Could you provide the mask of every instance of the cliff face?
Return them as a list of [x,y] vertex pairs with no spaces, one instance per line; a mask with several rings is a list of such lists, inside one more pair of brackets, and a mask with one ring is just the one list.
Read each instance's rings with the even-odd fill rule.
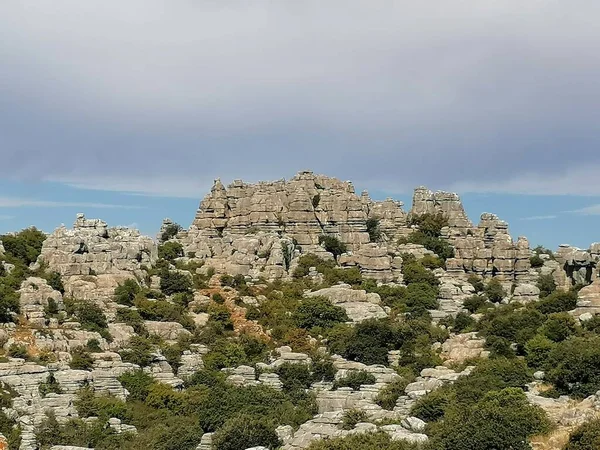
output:
[[[444,236],[456,248],[456,257],[448,261],[448,269],[456,274],[473,272],[483,276],[500,276],[507,281],[528,278],[529,268],[529,243],[522,237],[515,244],[508,233],[508,225],[490,213],[482,215],[480,224],[475,228],[469,219],[457,194],[445,192],[433,192],[424,187],[415,188],[411,210],[407,213],[400,202],[389,199],[382,201],[373,201],[366,192],[356,196],[352,183],[307,172],[301,172],[288,181],[263,182],[252,185],[236,180],[226,188],[217,179],[210,193],[202,201],[191,227],[179,236],[186,250],[219,270],[253,276],[259,271],[275,277],[285,276],[295,257],[303,253],[323,254],[323,249],[319,244],[319,235],[333,235],[347,246],[351,252],[340,260],[342,265],[359,267],[364,274],[382,281],[398,280],[401,262],[394,256],[407,251],[423,254],[418,248],[398,248],[397,240],[410,234],[414,230],[408,225],[410,217],[430,213],[441,213],[448,218],[448,227],[443,230]],[[370,242],[367,226],[369,218],[377,218],[381,239],[377,243]]]
[[332,234],[352,248],[357,248],[369,240],[366,228],[367,215],[360,198],[356,195],[352,184],[323,176],[314,175],[310,172],[301,172],[289,181],[281,181],[253,184],[247,184],[241,181],[235,181],[226,188],[217,179],[210,193],[202,202],[189,232],[215,237],[227,233],[235,235],[243,235],[252,230],[270,233],[284,233],[300,245],[309,247],[318,245],[318,237],[322,234]]

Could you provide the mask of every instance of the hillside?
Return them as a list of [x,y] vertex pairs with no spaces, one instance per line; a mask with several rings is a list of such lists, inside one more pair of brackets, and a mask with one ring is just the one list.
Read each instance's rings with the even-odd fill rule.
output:
[[392,449],[401,450],[475,450],[488,449],[589,450],[600,446],[600,242],[584,250],[564,245],[557,249],[531,248],[526,237],[512,240],[506,221],[485,212],[477,225],[470,222],[457,194],[416,187],[410,210],[396,200],[373,201],[367,192],[356,194],[352,183],[303,171],[291,179],[250,184],[237,180],[226,187],[217,179],[187,229],[166,218],[156,239],[79,214],[71,228],[60,227],[48,236],[34,228],[0,236],[0,317],[2,409],[0,416],[0,449],[76,449],[239,450],[262,448],[292,450]]

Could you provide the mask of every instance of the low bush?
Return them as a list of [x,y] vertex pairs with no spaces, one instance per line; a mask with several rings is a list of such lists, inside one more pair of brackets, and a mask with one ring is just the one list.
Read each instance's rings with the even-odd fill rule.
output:
[[150,341],[146,338],[142,336],[133,336],[129,341],[128,347],[119,352],[123,361],[138,365],[142,367],[148,366],[152,362],[153,358],[152,353],[153,347]]
[[600,449],[600,419],[596,419],[581,425],[575,430],[571,434],[568,442],[564,448],[564,450],[595,450]]
[[364,411],[356,409],[352,409],[344,412],[342,419],[342,429],[347,430],[351,430],[359,423],[367,421],[368,417]]
[[506,291],[504,289],[501,283],[497,279],[493,278],[488,282],[483,291],[489,301],[493,303],[499,303],[503,300],[506,295]]
[[540,298],[544,298],[556,291],[557,287],[556,283],[552,274],[546,274],[538,276],[537,286],[540,291]]
[[128,279],[121,284],[115,288],[114,295],[115,302],[122,305],[131,306],[133,305],[137,294],[142,290],[136,281],[132,279]]
[[74,370],[91,370],[93,367],[93,359],[88,351],[82,347],[76,347],[71,353],[71,357],[70,368]]
[[245,448],[261,446],[276,449],[282,444],[274,430],[274,424],[266,420],[257,418],[250,415],[241,415],[230,419],[215,433],[212,440],[215,450],[237,450]]
[[577,293],[571,291],[567,292],[561,291],[554,291],[535,304],[535,306],[542,314],[549,314],[561,312],[566,312],[575,309],[577,302]]
[[404,440],[392,440],[389,434],[381,431],[376,433],[363,433],[355,434],[342,438],[336,438],[314,441],[306,450],[352,450],[356,449],[365,450],[421,450],[422,447],[418,444],[409,442]]
[[329,235],[320,235],[319,238],[319,244],[323,246],[327,252],[329,252],[334,255],[334,258],[336,258],[347,251],[347,246],[336,237]]
[[160,274],[160,290],[166,295],[171,295],[176,294],[182,292],[190,292],[192,288],[192,278],[185,273],[178,272],[172,271],[167,271]]
[[173,261],[177,258],[184,256],[184,252],[183,247],[179,242],[174,241],[170,241],[158,246],[158,257],[167,261]]
[[345,322],[349,320],[344,309],[333,304],[329,299],[322,297],[311,297],[302,301],[296,310],[292,314],[293,319],[298,327],[306,329],[310,329],[315,327],[322,328],[330,328],[338,323]]
[[349,372],[346,376],[335,381],[334,385],[334,389],[342,387],[349,387],[355,390],[359,390],[362,385],[368,385],[375,384],[376,378],[370,373],[366,371],[361,370],[359,371],[353,371]]

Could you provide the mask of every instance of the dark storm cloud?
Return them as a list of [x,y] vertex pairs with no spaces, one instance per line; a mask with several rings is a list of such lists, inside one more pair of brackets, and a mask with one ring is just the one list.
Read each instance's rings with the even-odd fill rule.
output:
[[43,1],[4,1],[0,9],[0,145],[4,178],[63,181],[77,186],[154,194],[199,196],[215,177],[255,180],[287,177],[304,168],[341,177],[380,191],[401,192],[419,184],[469,191],[600,194],[600,132],[596,117],[600,101],[598,4],[590,1],[386,1],[275,2]]

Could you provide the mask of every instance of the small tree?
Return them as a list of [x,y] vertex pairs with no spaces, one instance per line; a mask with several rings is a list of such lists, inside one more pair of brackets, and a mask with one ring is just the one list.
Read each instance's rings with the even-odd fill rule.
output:
[[163,231],[160,237],[160,242],[165,242],[176,236],[183,229],[179,224],[175,223],[171,223],[166,226]]
[[72,351],[71,355],[71,359],[70,368],[76,370],[92,370],[94,361],[89,352],[82,347],[77,347]]
[[179,272],[172,271],[168,271],[160,274],[160,288],[162,292],[166,295],[170,295],[182,292],[187,292],[191,291],[192,287],[192,279],[187,274]]
[[368,417],[364,411],[356,409],[351,409],[353,410],[348,410],[344,412],[342,419],[342,428],[345,430],[351,430],[359,423],[367,421]]
[[333,254],[336,259],[339,256],[347,251],[346,245],[334,236],[328,235],[320,235],[319,238],[319,244],[323,246],[325,250]]
[[572,433],[567,444],[564,448],[564,450],[596,450],[600,448],[600,419],[595,419],[580,426]]
[[122,284],[116,287],[114,293],[115,301],[120,304],[128,306],[132,306],[134,302],[135,296],[139,293],[141,289],[136,281],[132,279],[128,279]]
[[359,390],[362,385],[370,385],[375,384],[376,378],[370,373],[361,369],[360,371],[353,371],[349,372],[346,376],[337,380],[334,384],[334,389],[341,387],[349,387],[355,390]]
[[299,328],[310,329],[314,327],[329,328],[340,322],[344,322],[349,320],[344,309],[338,306],[333,305],[331,301],[323,297],[314,297],[303,300],[292,316]]
[[382,237],[380,226],[380,219],[376,217],[372,217],[366,220],[366,226],[367,230],[371,242],[377,242],[381,241]]
[[261,446],[273,449],[278,448],[281,444],[277,435],[274,430],[275,425],[263,419],[257,418],[251,415],[240,415],[226,421],[223,425],[214,435],[212,440],[215,450],[237,450],[252,447],[256,447]]
[[184,256],[184,252],[182,244],[174,241],[170,241],[163,244],[158,247],[158,257],[168,261],[172,261],[176,259]]
[[540,291],[539,298],[544,298],[556,291],[557,287],[554,278],[552,274],[546,274],[544,275],[540,275],[537,282],[537,286]]
[[499,280],[494,278],[489,281],[484,290],[485,295],[487,296],[488,300],[494,303],[500,303],[503,299],[505,297],[506,293]]

